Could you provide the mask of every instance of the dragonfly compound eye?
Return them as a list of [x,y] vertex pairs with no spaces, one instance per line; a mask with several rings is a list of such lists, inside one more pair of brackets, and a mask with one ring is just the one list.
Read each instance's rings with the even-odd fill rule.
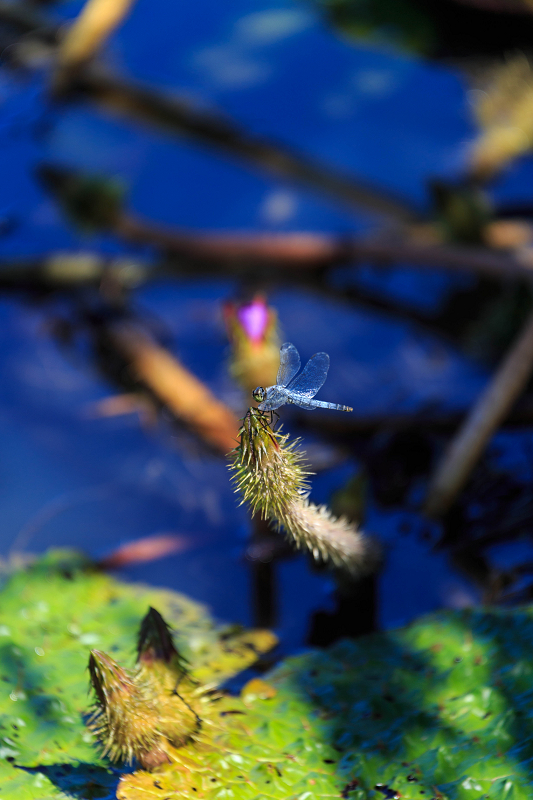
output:
[[255,401],[260,402],[264,400],[266,393],[264,388],[262,387],[257,387],[253,392],[253,397]]

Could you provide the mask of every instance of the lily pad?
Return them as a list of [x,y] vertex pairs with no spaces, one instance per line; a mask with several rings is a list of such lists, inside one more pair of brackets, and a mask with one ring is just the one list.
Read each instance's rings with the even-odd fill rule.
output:
[[[277,641],[269,631],[244,631],[240,628],[216,626],[202,606],[174,592],[122,583],[97,570],[82,555],[68,551],[53,551],[29,568],[16,572],[5,579],[0,595],[0,766],[0,799],[29,797],[33,799],[62,796],[55,786],[65,787],[68,794],[85,798],[105,797],[109,792],[108,763],[100,759],[92,736],[83,723],[89,705],[87,664],[90,650],[96,647],[109,652],[119,661],[132,663],[137,629],[149,606],[157,607],[176,630],[176,643],[203,682],[216,685],[250,665]],[[71,765],[77,766],[77,774],[72,774]],[[31,772],[19,768],[34,768]],[[110,782],[116,785],[116,776]]]
[[533,612],[529,609],[511,610],[444,612],[424,618],[408,628],[340,643],[326,651],[314,651],[285,661],[262,681],[252,681],[244,687],[240,698],[223,697],[218,706],[220,723],[208,746],[202,741],[174,752],[175,762],[156,773],[138,772],[122,777],[116,795],[122,800],[163,800],[168,797],[237,798],[241,800],[310,800],[337,797],[365,800],[401,797],[405,800],[462,800],[488,798],[525,800],[533,795],[533,668],[530,655],[533,639]]
[[217,628],[200,606],[174,593],[119,583],[72,554],[56,553],[8,579],[0,595],[0,701],[1,725],[0,800],[68,797],[131,800],[164,800],[169,797],[250,800],[314,800],[318,798],[432,800],[525,800],[533,795],[533,613],[532,609],[446,611],[423,618],[407,628],[342,642],[325,651],[312,651],[284,661],[273,672],[246,684],[239,698],[226,694],[214,700],[197,739],[172,751],[171,762],[153,772],[116,769],[100,757],[82,717],[89,707],[87,664],[89,649],[96,647],[126,666],[133,664],[136,632],[149,604],[158,609],[176,630],[176,643],[189,661],[194,678],[212,684],[247,664],[273,636]]

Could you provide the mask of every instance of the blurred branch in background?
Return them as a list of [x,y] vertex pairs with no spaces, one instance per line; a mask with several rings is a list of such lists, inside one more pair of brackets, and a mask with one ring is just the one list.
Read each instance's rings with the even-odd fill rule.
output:
[[407,227],[402,235],[389,233],[362,237],[337,236],[312,232],[226,234],[194,233],[164,226],[133,214],[125,208],[125,188],[114,179],[90,175],[60,166],[45,164],[38,167],[38,175],[68,218],[83,230],[108,231],[131,244],[149,244],[167,255],[181,260],[181,269],[188,267],[196,273],[255,274],[263,267],[278,273],[288,270],[314,271],[349,262],[369,262],[378,266],[399,263],[420,267],[464,271],[501,279],[530,277],[533,272],[533,227],[530,223],[490,220],[483,231],[493,247],[465,245],[445,242],[437,224]]
[[180,364],[174,356],[150,338],[148,334],[136,325],[126,322],[116,322],[106,327],[105,336],[116,351],[123,356],[129,365],[129,369],[133,377],[139,380],[180,420],[186,423],[205,441],[221,454],[225,455],[233,449],[237,440],[239,424],[236,418],[228,408],[212,394],[202,382]]
[[[407,201],[370,186],[359,180],[293,151],[285,145],[250,135],[234,123],[214,113],[201,110],[183,98],[167,95],[154,88],[130,82],[112,73],[107,67],[93,61],[70,73],[70,81],[62,82],[60,91],[55,91],[56,100],[89,100],[113,114],[147,124],[180,136],[187,136],[238,157],[268,173],[307,185],[316,190],[332,196],[343,203],[377,214],[401,224],[413,221],[418,217]],[[0,21],[19,30],[20,46],[15,43],[8,53],[11,65],[30,69],[41,68],[47,52],[49,62],[57,61],[61,35],[58,27],[48,26],[44,36],[42,18],[34,15],[30,6],[14,8],[11,3],[0,2]]]
[[57,56],[57,70],[62,84],[67,79],[68,73],[88,61],[95,55],[106,40],[122,22],[127,15],[135,0],[87,0],[82,10],[74,22],[67,30],[59,46]]
[[431,516],[441,515],[448,509],[465,484],[473,468],[494,432],[499,426],[518,396],[523,390],[533,371],[533,315],[531,315],[516,342],[507,355],[492,380],[470,412],[465,422],[449,446],[437,467],[429,486],[424,512]]
[[[424,269],[440,269],[484,275],[505,281],[520,278],[530,278],[533,273],[533,250],[515,253],[506,253],[456,246],[429,246],[401,240],[351,239],[306,232],[283,234],[214,234],[180,233],[153,227],[145,222],[138,224],[131,219],[121,220],[117,231],[135,231],[135,240],[140,241],[142,231],[145,242],[161,248],[171,259],[152,268],[137,259],[122,257],[124,263],[136,264],[136,270],[122,279],[140,283],[163,274],[181,276],[239,275],[297,279],[305,283],[312,273],[320,274],[325,268],[360,262],[386,267],[396,264],[407,264]],[[21,281],[29,288],[35,282],[72,284],[99,280],[110,258],[96,254],[82,256],[74,253],[65,255],[64,268],[60,266],[59,255],[3,263],[0,273],[0,282],[6,288]]]
[[214,112],[204,112],[182,99],[165,95],[152,88],[132,84],[114,76],[106,69],[97,64],[79,72],[69,88],[68,99],[88,99],[115,115],[132,119],[181,136],[187,136],[245,160],[268,174],[300,183],[355,208],[384,217],[402,225],[418,218],[406,201],[396,199],[388,193],[367,185],[362,181],[337,171],[333,168],[291,150],[285,145],[250,135],[233,123],[217,116]]

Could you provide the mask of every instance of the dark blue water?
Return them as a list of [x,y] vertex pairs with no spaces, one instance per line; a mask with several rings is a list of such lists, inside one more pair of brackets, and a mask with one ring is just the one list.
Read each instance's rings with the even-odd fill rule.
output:
[[[14,550],[40,551],[51,545],[76,545],[99,558],[126,540],[169,531],[187,537],[187,552],[125,571],[127,578],[170,586],[208,604],[218,618],[251,624],[250,571],[243,554],[249,531],[247,512],[237,506],[223,461],[207,456],[191,438],[162,423],[147,430],[136,414],[104,419],[91,416],[92,404],[114,392],[83,352],[60,350],[49,335],[50,304],[42,307],[5,296],[0,301],[0,547],[4,555]],[[469,140],[474,134],[465,87],[458,72],[342,40],[306,3],[253,0],[182,2],[139,0],[126,24],[110,40],[106,57],[116,70],[131,78],[158,85],[232,118],[250,132],[272,138],[402,196],[423,210],[426,181],[430,176],[460,174]],[[81,235],[72,229],[35,179],[34,168],[44,160],[120,177],[128,188],[128,209],[157,221],[197,229],[361,231],[374,223],[313,192],[269,177],[213,150],[105,116],[89,107],[47,108],[39,76],[15,77],[4,69],[0,74],[0,221],[13,227],[0,240],[0,259],[70,249],[129,252],[110,237]],[[332,355],[327,397],[352,405],[358,414],[412,410],[427,405],[441,409],[466,408],[488,379],[485,370],[411,324],[295,290],[276,291],[269,300],[278,310],[284,337],[297,345],[304,359],[321,349]],[[135,293],[135,307],[163,322],[174,353],[239,413],[247,404],[227,375],[227,345],[220,304],[236,290],[232,281],[182,280],[143,287]],[[415,534],[420,521],[412,512],[385,512],[370,504],[366,525],[388,546],[388,560],[380,582],[379,623],[390,627],[441,605],[464,605],[476,600],[476,592]],[[278,629],[287,650],[303,645],[310,611],[328,606],[332,585],[326,576],[313,574],[301,556],[279,565],[280,615]],[[367,269],[356,276],[340,273],[338,281],[353,280],[422,308],[433,309],[461,278],[397,268],[385,273]],[[323,503],[358,467],[349,460],[316,476],[312,496]],[[501,199],[527,195],[531,162],[514,168],[497,189]],[[63,3],[55,13],[73,17],[81,3]],[[415,535],[401,538],[397,528],[402,519],[414,525]]]

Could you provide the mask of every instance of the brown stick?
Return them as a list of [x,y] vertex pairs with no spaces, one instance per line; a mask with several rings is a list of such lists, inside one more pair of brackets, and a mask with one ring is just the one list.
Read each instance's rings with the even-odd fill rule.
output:
[[[151,243],[175,258],[178,262],[167,265],[169,272],[180,274],[195,273],[218,274],[222,271],[233,273],[256,273],[258,267],[264,266],[279,272],[313,272],[344,262],[369,262],[377,266],[403,263],[422,268],[439,268],[454,271],[474,272],[503,280],[522,278],[532,279],[533,271],[533,250],[502,253],[488,249],[455,245],[423,245],[403,239],[341,239],[322,234],[307,233],[275,234],[194,234],[167,229],[127,215],[122,215],[115,228],[116,234],[133,243]],[[77,255],[66,255],[4,265],[6,271],[0,272],[0,283],[7,284],[26,278],[53,284],[58,283],[68,284],[92,278],[86,268],[78,275],[76,268]],[[105,266],[105,259],[94,256],[100,265],[95,265],[92,277],[98,281]],[[61,259],[66,265],[60,275],[54,264]],[[66,261],[72,262],[67,270]]]
[[248,234],[232,233],[227,234],[205,233],[193,233],[155,224],[139,217],[124,213],[118,219],[112,232],[132,243],[149,243],[175,257],[182,258],[207,268],[210,263],[218,270],[227,269],[252,268],[262,264],[279,268],[311,270],[332,265],[349,257],[350,243],[340,238],[312,232],[297,232],[285,234],[255,233]]
[[177,359],[166,350],[149,338],[147,334],[135,325],[127,323],[116,323],[107,330],[113,345],[129,363],[132,373],[140,380],[180,419],[190,426],[211,446],[224,456],[236,446],[238,436],[239,424],[233,413],[221,402],[217,399],[203,383],[179,363]]
[[68,29],[59,46],[57,56],[58,68],[62,70],[69,70],[76,67],[92,58],[106,40],[122,22],[129,12],[134,0],[86,0],[85,4],[75,20]]
[[187,136],[246,160],[267,173],[304,184],[334,197],[351,206],[382,215],[402,224],[417,220],[417,215],[403,199],[396,198],[390,193],[372,188],[356,178],[339,172],[334,168],[297,153],[282,143],[256,137],[239,128],[236,124],[212,113],[196,108],[185,99],[164,94],[151,87],[125,82],[98,64],[91,64],[77,74],[69,90],[71,96],[89,99],[117,116],[132,118],[182,136]]
[[199,266],[208,267],[210,263],[219,269],[223,267],[234,270],[253,269],[262,264],[271,265],[281,269],[315,270],[349,261],[366,261],[378,265],[396,263],[405,263],[416,267],[441,268],[453,271],[470,271],[502,279],[531,278],[533,274],[533,249],[525,248],[516,252],[499,252],[488,248],[441,244],[433,245],[420,244],[406,238],[375,237],[369,238],[341,238],[319,233],[297,232],[285,234],[192,234],[163,227],[129,214],[122,214],[113,231],[130,242],[148,242],[176,256],[192,259]]
[[465,484],[472,470],[494,432],[505,418],[514,402],[523,389],[533,371],[533,313],[491,381],[476,403],[456,436],[452,441],[437,467],[430,483],[425,506],[425,513],[431,516],[441,515],[450,507]]

